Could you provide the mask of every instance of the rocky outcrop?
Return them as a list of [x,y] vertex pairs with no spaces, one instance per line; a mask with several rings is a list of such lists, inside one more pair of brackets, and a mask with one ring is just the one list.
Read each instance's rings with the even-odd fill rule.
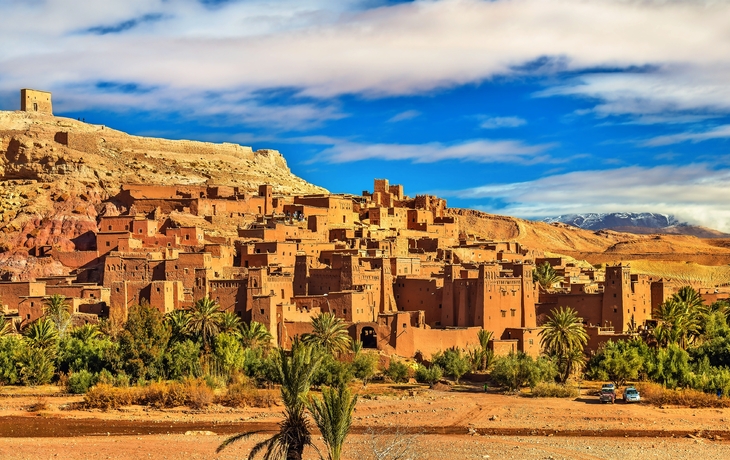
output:
[[327,193],[325,189],[311,184],[292,174],[283,156],[276,150],[254,150],[250,147],[235,144],[161,139],[135,136],[101,125],[93,125],[70,119],[35,113],[0,111],[0,268],[15,279],[63,272],[63,266],[42,262],[27,254],[34,254],[34,248],[45,246],[61,251],[86,249],[89,232],[96,231],[97,216],[118,214],[119,210],[107,200],[119,193],[122,184],[199,185],[230,185],[256,194],[261,183],[273,184],[275,193],[292,194]]

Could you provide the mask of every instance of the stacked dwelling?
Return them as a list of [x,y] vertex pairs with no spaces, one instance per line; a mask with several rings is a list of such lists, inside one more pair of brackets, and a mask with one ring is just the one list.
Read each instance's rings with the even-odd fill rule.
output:
[[[651,318],[652,309],[671,292],[666,283],[631,274],[627,266],[608,267],[605,280],[598,273],[577,268],[522,247],[519,243],[479,240],[459,234],[457,218],[446,216],[446,200],[431,196],[406,197],[402,186],[375,179],[374,190],[358,196],[337,194],[276,197],[270,185],[261,185],[257,194],[248,194],[235,187],[125,185],[112,201],[123,210],[121,215],[100,217],[92,246],[75,251],[39,251],[37,256],[54,257],[71,270],[72,276],[19,282],[0,282],[0,297],[6,313],[25,323],[42,316],[43,298],[56,293],[66,296],[76,315],[107,316],[116,321],[124,321],[131,306],[145,302],[165,313],[189,307],[206,296],[244,320],[265,323],[278,345],[287,346],[294,336],[310,331],[312,318],[327,311],[346,321],[352,338],[361,340],[365,348],[376,348],[404,356],[428,355],[447,348],[476,346],[478,330],[492,331],[492,347],[498,354],[519,350],[536,356],[540,351],[538,323],[550,310],[559,306],[575,307],[588,324],[604,328],[612,326],[617,334],[627,332],[629,317],[638,325]],[[534,266],[548,259],[565,277],[564,289],[555,293],[539,292],[533,280]],[[230,228],[229,233],[214,232],[210,229]]]

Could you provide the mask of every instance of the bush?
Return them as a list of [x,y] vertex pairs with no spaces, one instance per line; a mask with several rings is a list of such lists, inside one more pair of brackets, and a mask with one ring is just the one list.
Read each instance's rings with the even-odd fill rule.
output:
[[540,357],[536,360],[521,352],[517,352],[497,359],[491,374],[492,379],[498,384],[512,391],[528,385],[533,388],[539,383],[552,380],[557,374],[557,369],[554,363],[545,357]]
[[392,360],[388,368],[387,368],[384,374],[394,382],[398,383],[402,383],[408,381],[410,372],[410,368],[406,364],[399,361]]
[[33,386],[46,384],[50,382],[54,374],[55,369],[53,363],[44,350],[27,346],[20,354],[18,364],[20,368],[20,379],[23,384]]
[[268,408],[276,404],[277,400],[276,396],[278,392],[271,390],[261,390],[249,384],[244,383],[231,385],[224,396],[219,399],[220,404],[230,407],[236,407],[240,408],[245,407]]
[[419,365],[415,372],[415,376],[416,380],[420,383],[427,383],[432,385],[441,379],[443,375],[443,372],[439,365],[433,365],[430,369],[422,365]]
[[353,379],[353,372],[350,364],[339,361],[330,354],[326,353],[320,365],[314,374],[312,380],[312,385],[317,386],[329,386],[333,387],[342,385],[346,385]]
[[173,379],[181,379],[187,377],[196,377],[202,374],[200,363],[200,345],[190,340],[186,340],[181,342],[177,342],[170,346],[164,357],[165,366],[168,378]]
[[461,349],[455,347],[447,350],[445,352],[436,354],[433,359],[434,364],[435,364],[442,368],[446,375],[454,378],[455,382],[458,383],[460,378],[472,369],[472,364],[468,356],[463,353]]
[[730,399],[720,399],[714,394],[710,394],[695,390],[689,389],[678,390],[668,389],[656,383],[642,383],[637,385],[642,401],[658,406],[665,405],[673,405],[694,408],[721,408],[730,407]]
[[244,374],[248,377],[254,379],[258,384],[267,383],[280,383],[281,378],[276,361],[276,353],[269,355],[265,354],[265,350],[261,348],[247,348],[244,353]]
[[592,357],[588,363],[586,370],[586,376],[591,379],[604,381],[609,380],[613,382],[617,388],[623,386],[627,380],[632,380],[637,379],[644,364],[644,360],[640,353],[639,349],[633,342],[619,341],[615,342],[609,341],[602,346],[597,354]]
[[579,396],[579,392],[577,388],[565,385],[553,383],[540,383],[531,388],[531,394],[533,397],[550,398],[575,398]]
[[124,388],[119,388],[106,384],[97,384],[88,390],[84,397],[84,406],[88,408],[93,408],[105,410],[116,409],[120,407],[137,403],[139,396],[139,389],[134,387]]
[[239,371],[244,367],[245,359],[245,355],[244,350],[238,338],[231,334],[225,333],[221,333],[214,339],[213,354],[218,369],[227,376]]
[[189,407],[200,410],[209,406],[214,401],[214,394],[210,387],[203,381],[197,379],[195,380],[189,380],[185,382],[187,393],[187,397],[186,402]]
[[8,335],[10,336],[0,337],[0,385],[17,384],[20,380],[17,364],[19,358],[27,346],[23,339],[16,335]]
[[84,394],[97,382],[97,376],[86,370],[80,370],[82,371],[74,372],[69,375],[66,384],[67,392],[75,394]]
[[375,375],[379,358],[377,354],[361,352],[356,354],[351,365],[354,376],[362,381],[365,386],[370,380]]
[[91,339],[83,340],[72,337],[68,337],[61,341],[57,358],[58,368],[60,372],[69,373],[86,370],[92,373],[98,373],[105,369],[109,370],[113,368],[113,361],[117,351],[117,345],[108,339]]

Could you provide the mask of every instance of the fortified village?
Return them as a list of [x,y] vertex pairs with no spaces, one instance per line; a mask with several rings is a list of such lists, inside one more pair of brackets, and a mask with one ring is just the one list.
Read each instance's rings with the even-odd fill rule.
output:
[[[98,216],[95,228],[78,238],[73,248],[36,244],[26,249],[30,257],[55,259],[68,269],[68,275],[0,282],[0,297],[6,317],[21,323],[31,322],[43,315],[43,300],[54,293],[66,296],[77,321],[95,321],[100,316],[124,322],[129,306],[145,302],[165,313],[189,307],[196,301],[207,296],[245,321],[264,323],[278,345],[286,347],[294,336],[310,331],[312,317],[328,311],[347,322],[351,336],[367,347],[402,356],[426,355],[455,346],[465,348],[477,344],[477,331],[483,328],[494,333],[491,346],[497,355],[519,350],[534,356],[540,353],[539,326],[555,307],[573,307],[584,320],[590,337],[588,348],[633,334],[652,318],[652,312],[677,289],[671,282],[631,273],[630,265],[610,265],[603,271],[586,268],[509,241],[487,241],[459,231],[458,217],[446,215],[446,200],[430,195],[406,196],[402,185],[392,185],[385,179],[375,179],[373,192],[365,191],[360,196],[341,194],[276,194],[272,184],[261,184],[256,193],[230,185],[161,185],[124,183],[107,200],[117,212]],[[533,269],[547,261],[563,278],[561,288],[547,293],[533,281]],[[21,110],[52,115],[50,93],[22,90]],[[53,135],[56,145],[70,147],[81,139],[62,131]],[[221,237],[204,230],[214,225],[237,228],[237,236]]]

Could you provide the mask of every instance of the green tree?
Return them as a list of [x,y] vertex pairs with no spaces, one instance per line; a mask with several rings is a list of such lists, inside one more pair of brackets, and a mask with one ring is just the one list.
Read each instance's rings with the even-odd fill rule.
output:
[[14,332],[14,328],[11,322],[5,318],[4,314],[0,312],[0,337],[2,337],[10,334]]
[[322,439],[326,446],[328,455],[327,460],[340,460],[343,445],[352,425],[352,414],[357,401],[357,395],[353,395],[346,385],[340,385],[336,388],[324,388],[322,392],[322,399],[313,398],[309,401],[308,408],[314,420],[322,435]]
[[142,378],[147,379],[155,379],[162,376],[162,364],[164,356],[170,337],[170,330],[163,320],[163,315],[156,309],[146,304],[133,306],[129,309],[127,322],[119,336],[119,352],[122,369],[135,380]]
[[53,376],[55,369],[52,361],[43,349],[35,347],[26,347],[21,352],[19,356],[18,363],[20,379],[25,385],[33,386],[46,384],[50,382]]
[[377,354],[361,352],[355,355],[352,362],[352,370],[355,377],[362,380],[364,387],[372,379],[376,372],[379,359]]
[[55,356],[55,353],[59,337],[55,324],[50,318],[42,317],[28,325],[24,330],[24,334],[28,342],[31,347],[43,350],[49,354],[49,356]]
[[461,349],[453,346],[442,353],[437,353],[433,358],[434,364],[439,366],[447,376],[452,377],[458,385],[459,379],[471,369],[471,364],[467,356],[463,353]]
[[647,364],[647,371],[649,378],[653,381],[660,383],[669,388],[675,388],[686,385],[691,378],[692,369],[689,360],[689,354],[677,344],[671,343],[664,349],[659,349],[652,357]]
[[416,380],[420,383],[427,383],[432,385],[442,379],[443,373],[441,367],[435,364],[429,368],[421,364],[420,363],[416,370],[415,375]]
[[521,352],[516,352],[496,359],[491,374],[491,378],[499,385],[505,387],[509,390],[513,391],[526,386],[534,387],[539,383],[553,380],[557,372],[555,365],[550,359],[540,357],[535,360],[531,357]]
[[557,274],[554,268],[550,264],[550,263],[546,261],[542,264],[537,266],[533,273],[533,281],[538,283],[540,287],[546,291],[551,291],[555,285],[560,283],[563,281],[563,277]]
[[14,334],[0,337],[0,385],[16,384],[20,379],[17,365],[21,355],[27,347],[25,340],[20,336]]
[[238,337],[240,336],[240,330],[242,322],[238,316],[233,313],[229,311],[226,311],[221,314],[220,321],[220,333],[224,333]]
[[173,379],[183,379],[187,377],[197,377],[202,375],[202,370],[200,362],[200,353],[201,351],[200,344],[188,339],[181,342],[175,342],[170,345],[164,356],[164,361],[167,377]]
[[82,325],[73,329],[70,333],[71,337],[78,339],[82,341],[87,341],[91,340],[96,339],[102,336],[98,326],[90,323],[86,323]]
[[221,333],[215,338],[213,350],[213,356],[219,370],[229,376],[234,372],[243,369],[245,361],[245,353],[240,341],[237,336],[231,333]]
[[396,360],[392,360],[389,365],[384,374],[394,382],[397,383],[402,383],[407,381],[409,377],[410,369],[406,364]]
[[253,321],[249,323],[242,323],[240,327],[240,335],[242,343],[245,348],[259,348],[266,349],[271,346],[272,339],[273,337],[264,324]]
[[71,324],[71,316],[69,310],[69,306],[66,301],[66,297],[59,294],[54,294],[44,299],[44,316],[54,323],[59,337],[64,337],[68,328]]
[[311,320],[313,329],[312,333],[304,334],[303,341],[308,344],[313,344],[321,347],[330,354],[338,354],[347,350],[350,346],[351,339],[348,334],[347,328],[344,322],[331,313],[325,312],[313,318]]
[[541,344],[546,354],[554,358],[559,370],[559,380],[564,384],[574,371],[584,363],[583,350],[587,343],[588,337],[581,320],[572,308],[561,307],[553,311],[544,328],[540,332]]
[[188,311],[184,310],[174,310],[166,314],[164,320],[170,329],[171,334],[170,339],[171,342],[184,342],[190,338],[189,331],[190,315]]
[[118,345],[107,338],[94,338],[83,340],[73,336],[68,336],[60,342],[57,360],[58,370],[65,373],[74,372],[78,372],[84,370],[94,373],[99,373],[105,369],[111,371],[116,365],[116,359],[118,351]]
[[[252,459],[260,452],[265,451],[264,456],[266,460],[272,459],[301,460],[305,446],[312,446],[310,426],[305,413],[307,397],[311,386],[312,378],[317,370],[322,359],[322,355],[313,347],[296,340],[292,345],[291,355],[287,356],[284,350],[279,349],[279,370],[281,381],[281,396],[285,407],[284,419],[279,425],[279,432],[270,438],[255,445],[247,458]],[[218,447],[217,452],[238,441],[250,437],[255,432],[247,432],[228,438]]]
[[[694,303],[684,301],[676,295],[661,304],[658,309],[655,316],[659,323],[653,332],[658,344],[663,347],[673,344],[679,345],[682,349],[686,349],[688,345],[694,341],[700,334],[702,311],[698,309]],[[692,299],[691,294],[685,291],[691,302]]]
[[494,356],[493,351],[489,347],[489,343],[492,339],[494,333],[483,329],[478,331],[478,339],[480,346],[480,355],[481,361],[478,369],[484,371],[488,370],[493,362]]
[[597,380],[610,380],[619,388],[625,385],[626,381],[632,379],[637,379],[644,363],[644,359],[641,355],[638,348],[631,343],[626,341],[608,341],[601,348],[595,356],[591,358],[586,374],[590,377]]
[[190,334],[200,339],[206,354],[210,352],[213,340],[220,331],[222,316],[219,306],[216,302],[208,297],[205,297],[195,302],[195,303],[188,312],[189,316],[188,330]]

